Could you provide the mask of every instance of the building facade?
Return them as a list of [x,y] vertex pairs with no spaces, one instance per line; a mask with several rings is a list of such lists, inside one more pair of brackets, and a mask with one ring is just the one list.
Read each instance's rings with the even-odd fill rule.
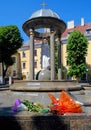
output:
[[[22,71],[21,66],[21,64],[20,53],[17,52],[16,54],[12,55],[12,56],[14,63],[13,65],[9,67],[6,73],[6,78],[10,78],[8,77],[11,76],[15,79],[21,79],[22,73],[21,69]],[[0,63],[0,82],[2,82],[2,63]]]
[[[22,80],[23,79],[29,80],[29,74],[31,73],[29,67],[30,69],[30,62],[29,64],[30,59],[29,61],[30,55],[30,41],[27,41],[27,42],[23,44],[23,45],[19,50],[18,52],[20,53],[20,57],[21,61],[20,59],[21,63],[22,76]],[[35,77],[37,73],[40,69],[41,71],[41,51],[42,41],[40,40],[35,40],[34,43],[34,49],[35,47],[34,52],[34,65]]]

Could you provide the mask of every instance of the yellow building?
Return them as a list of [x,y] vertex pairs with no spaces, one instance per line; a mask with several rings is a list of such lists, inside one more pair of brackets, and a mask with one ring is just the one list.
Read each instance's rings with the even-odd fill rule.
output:
[[[27,42],[23,44],[23,45],[19,50],[21,62],[22,76],[23,79],[25,79],[29,80],[30,68],[29,70],[30,66],[29,68],[30,64],[29,62],[30,60],[29,61],[30,55],[30,44],[29,46],[30,42],[31,41],[27,41]],[[34,53],[34,66],[35,70],[34,68],[35,72],[35,76],[37,73],[37,72],[41,70],[41,51],[42,41],[40,40],[35,40],[34,48],[35,46]]]

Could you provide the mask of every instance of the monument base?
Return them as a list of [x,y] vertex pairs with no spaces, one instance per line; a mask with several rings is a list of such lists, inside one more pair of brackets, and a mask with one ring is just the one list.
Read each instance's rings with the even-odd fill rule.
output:
[[59,80],[55,81],[57,80],[49,81],[50,80],[46,81],[41,81],[37,80],[29,81],[25,81],[19,80],[21,81],[16,81],[15,83],[10,86],[10,90],[15,91],[31,91],[36,92],[34,91],[39,92],[45,91],[44,92],[50,91],[57,92],[55,91],[68,90],[80,90],[81,88],[81,87],[76,81],[70,80],[61,80],[57,81]]
[[52,115],[48,114],[40,115],[36,115],[32,113],[31,114],[28,112],[20,112],[18,113],[14,113],[10,115],[8,114],[4,115],[0,115],[0,130],[8,130],[6,129],[13,130],[91,130],[91,115],[87,115],[84,113],[75,114],[71,113],[72,114],[58,115]]

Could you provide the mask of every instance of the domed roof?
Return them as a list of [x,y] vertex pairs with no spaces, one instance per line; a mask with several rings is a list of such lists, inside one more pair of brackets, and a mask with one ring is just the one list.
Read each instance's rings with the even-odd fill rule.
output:
[[30,19],[41,17],[50,17],[59,19],[61,18],[57,15],[59,14],[57,14],[50,9],[41,9],[35,12],[31,15]]
[[30,29],[33,29],[35,32],[36,37],[42,37],[42,33],[41,33],[37,31],[36,30],[44,28],[53,29],[55,30],[56,34],[61,34],[65,31],[66,27],[66,25],[64,21],[62,20],[61,19],[58,15],[58,14],[54,12],[50,9],[43,9],[45,8],[41,9],[33,13],[30,18],[26,21],[25,22],[22,27],[25,33],[29,36],[30,36]]

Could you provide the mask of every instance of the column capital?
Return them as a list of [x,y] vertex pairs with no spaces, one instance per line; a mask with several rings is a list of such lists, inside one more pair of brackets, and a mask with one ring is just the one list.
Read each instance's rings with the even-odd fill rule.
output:
[[50,28],[50,33],[54,33],[55,31],[53,27]]
[[33,29],[29,29],[30,35],[30,36],[33,35],[34,37],[34,30]]

